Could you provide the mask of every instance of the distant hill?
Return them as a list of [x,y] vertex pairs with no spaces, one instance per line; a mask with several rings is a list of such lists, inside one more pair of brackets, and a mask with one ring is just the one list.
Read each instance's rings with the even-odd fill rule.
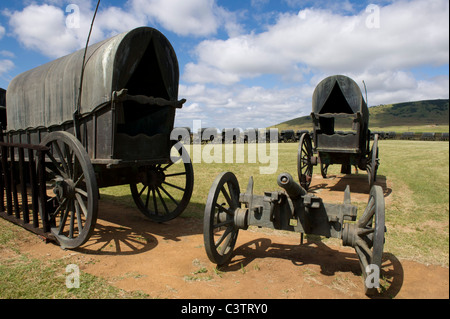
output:
[[[369,120],[369,128],[373,131],[378,130],[402,132],[406,131],[427,132],[449,132],[449,99],[437,99],[435,100],[427,100],[374,106],[369,108],[370,117]],[[277,124],[273,126],[280,130],[285,129],[301,130],[302,129],[312,130],[312,121],[310,116],[303,116]],[[336,129],[344,129],[337,122]]]

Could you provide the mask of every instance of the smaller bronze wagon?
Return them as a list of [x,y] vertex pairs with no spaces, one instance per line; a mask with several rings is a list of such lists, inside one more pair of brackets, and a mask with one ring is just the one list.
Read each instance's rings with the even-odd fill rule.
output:
[[[313,174],[313,166],[320,163],[322,176],[326,178],[328,167],[333,164],[341,164],[341,173],[351,174],[351,166],[355,166],[362,170],[366,170],[368,174],[369,188],[374,184],[379,164],[378,149],[378,135],[374,134],[372,146],[370,148],[369,111],[359,87],[353,79],[343,75],[335,75],[323,79],[315,88],[312,99],[313,144],[309,134],[305,133],[300,136],[297,161],[298,174],[301,186],[308,190]],[[337,126],[345,127],[345,130],[336,130]]]
[[[43,233],[55,239],[65,248],[76,248],[86,242],[92,234],[97,219],[99,188],[120,185],[129,184],[134,201],[141,212],[156,222],[167,221],[178,216],[189,203],[193,187],[193,167],[188,155],[180,143],[169,138],[173,129],[176,109],[181,108],[185,100],[178,100],[179,72],[177,57],[168,39],[157,30],[149,27],[141,27],[120,34],[89,47],[53,61],[19,75],[11,81],[6,93],[7,131],[3,133],[1,176],[2,188],[0,212],[9,219],[19,218],[25,226],[30,223],[41,228]],[[32,216],[28,208],[26,197],[30,192],[33,203]],[[18,199],[15,191],[18,185],[21,189],[22,204]],[[3,198],[6,194],[6,208]]]

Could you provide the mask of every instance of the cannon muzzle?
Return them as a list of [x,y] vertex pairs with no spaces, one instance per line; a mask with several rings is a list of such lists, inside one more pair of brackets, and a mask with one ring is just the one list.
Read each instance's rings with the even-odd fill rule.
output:
[[294,180],[292,176],[288,173],[282,173],[278,176],[277,181],[278,185],[284,189],[292,200],[296,200],[300,198],[302,196],[307,194],[307,191],[297,183]]

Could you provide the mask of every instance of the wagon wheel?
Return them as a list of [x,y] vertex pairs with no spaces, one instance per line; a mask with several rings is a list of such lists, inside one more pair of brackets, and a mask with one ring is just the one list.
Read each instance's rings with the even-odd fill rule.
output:
[[364,284],[366,294],[371,294],[375,292],[376,288],[367,286],[366,279],[369,274],[366,272],[367,266],[377,267],[378,273],[379,274],[381,270],[381,266],[384,242],[385,224],[385,205],[383,192],[381,186],[373,186],[371,189],[368,204],[363,214],[356,224],[356,229],[354,233],[353,244],[359,259],[363,275],[365,286]]
[[299,181],[301,186],[306,190],[309,188],[312,179],[313,171],[313,166],[311,160],[313,155],[312,144],[309,134],[305,133],[301,135],[299,144],[297,162],[297,166]]
[[379,153],[378,144],[378,134],[374,134],[374,141],[372,147],[372,148],[369,154],[369,158],[370,162],[367,166],[367,170],[369,183],[369,187],[371,188],[376,180],[376,176],[378,167],[378,151]]
[[181,143],[177,143],[172,148],[172,152],[176,152],[181,156],[172,156],[171,163],[146,166],[140,168],[136,178],[136,182],[130,184],[131,194],[139,210],[147,217],[156,222],[164,222],[175,218],[183,212],[189,203],[193,191],[194,175],[192,163],[186,150]]
[[210,189],[205,207],[204,220],[204,229],[203,227],[205,250],[210,261],[219,265],[226,264],[230,259],[237,239],[239,228],[235,225],[234,218],[236,209],[240,207],[239,200],[240,191],[239,184],[235,175],[230,172],[226,172],[219,175],[215,180]]
[[327,178],[327,171],[330,164],[327,164],[321,163],[321,174],[324,179]]
[[49,146],[49,150],[45,155],[45,162],[47,193],[47,207],[50,208],[49,215],[49,220],[51,231],[63,248],[72,249],[79,247],[89,239],[95,227],[98,211],[98,188],[94,170],[87,153],[82,145],[75,136],[63,131],[51,132],[43,138],[41,145]]

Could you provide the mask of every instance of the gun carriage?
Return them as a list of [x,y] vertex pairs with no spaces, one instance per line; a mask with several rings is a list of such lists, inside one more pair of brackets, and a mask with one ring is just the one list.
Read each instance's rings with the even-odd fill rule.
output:
[[[301,186],[307,190],[310,185],[313,174],[313,166],[320,164],[321,172],[324,179],[327,175],[328,167],[333,164],[341,164],[341,173],[351,174],[351,166],[355,166],[362,170],[366,170],[368,174],[369,188],[374,184],[379,164],[378,143],[378,135],[374,133],[372,146],[370,146],[371,134],[368,127],[369,121],[369,111],[366,103],[357,84],[351,78],[341,75],[335,75],[324,79],[315,88],[312,99],[312,106],[313,138],[308,134],[302,134],[299,143],[297,162],[298,175]],[[334,130],[338,126],[345,127],[347,130]]]
[[[290,174],[284,172],[278,176],[277,181],[282,190],[264,192],[264,195],[253,195],[253,177],[249,180],[245,193],[241,193],[237,177],[231,172],[224,172],[217,176],[210,189],[205,208],[203,232],[206,253],[210,261],[218,265],[223,265],[228,263],[232,257],[234,247],[240,230],[245,230],[250,226],[255,226],[295,232],[300,232],[303,240],[303,233],[342,239],[343,245],[354,247],[360,263],[364,281],[376,266],[380,271],[384,243],[385,223],[385,210],[384,195],[381,187],[376,185],[371,188],[370,195],[367,206],[357,222],[357,208],[351,204],[349,185],[345,191],[343,204],[334,204],[324,203],[321,198],[315,196],[296,183]],[[366,294],[377,292],[373,285],[364,285]]]
[[[3,193],[7,195],[7,210],[1,214],[11,219],[12,212],[11,192],[21,183],[22,197],[27,195],[26,187],[39,188],[39,205],[33,204],[33,225],[37,226],[40,220],[45,235],[56,240],[65,248],[76,248],[86,242],[92,234],[97,219],[99,188],[120,185],[129,184],[132,196],[138,208],[144,215],[157,222],[167,221],[178,216],[186,207],[191,197],[193,186],[193,168],[188,156],[181,144],[171,140],[170,136],[174,123],[176,109],[181,108],[185,100],[178,100],[179,69],[176,55],[168,39],[157,30],[149,27],[142,27],[118,35],[79,51],[51,62],[19,75],[11,81],[6,94],[7,131],[3,134],[2,151],[2,193],[1,210],[5,211]],[[23,217],[22,225],[31,222],[27,211],[20,216],[16,193],[13,198],[16,217]],[[40,178],[37,184],[30,181],[34,177]],[[25,174],[17,175],[18,169]],[[23,149],[29,149],[23,156]]]

